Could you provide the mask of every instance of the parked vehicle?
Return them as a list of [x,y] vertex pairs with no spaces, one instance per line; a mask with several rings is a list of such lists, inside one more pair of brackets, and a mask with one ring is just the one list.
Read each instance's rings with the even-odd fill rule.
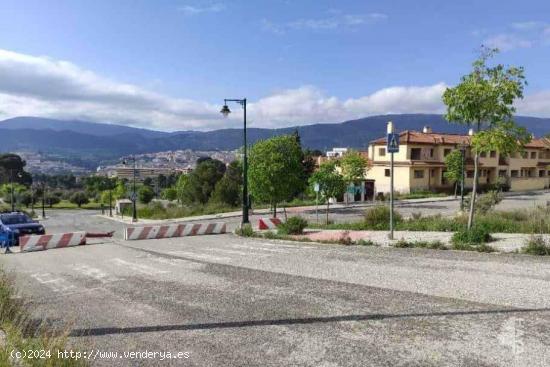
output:
[[7,213],[0,213],[0,224],[8,228],[12,231],[15,238],[15,244],[18,245],[20,236],[29,235],[41,235],[45,234],[45,227],[37,221],[34,220],[24,213],[18,212],[9,212]]

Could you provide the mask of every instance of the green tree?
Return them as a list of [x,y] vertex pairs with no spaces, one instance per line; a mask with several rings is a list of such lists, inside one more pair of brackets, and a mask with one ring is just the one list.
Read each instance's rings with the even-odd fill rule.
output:
[[150,203],[154,197],[156,195],[151,187],[146,185],[142,185],[138,190],[138,198],[141,203],[146,204]]
[[212,202],[220,203],[232,206],[238,206],[242,201],[242,189],[243,175],[242,166],[239,161],[233,161],[228,167],[222,179],[217,183],[211,198]]
[[116,183],[115,189],[114,187],[113,192],[113,197],[115,200],[119,200],[127,197],[127,188],[124,181],[120,180]]
[[[357,181],[363,179],[368,169],[368,162],[366,158],[362,156],[359,152],[355,151],[348,151],[342,158],[339,162],[343,178],[346,183],[348,187],[353,184]],[[346,194],[346,203],[349,197]]]
[[178,197],[177,193],[178,195],[177,189],[174,187],[168,187],[163,190],[161,194],[161,198],[165,200],[169,200],[172,201],[177,200]]
[[261,202],[267,202],[271,204],[274,209],[274,216],[276,216],[276,210],[277,204],[283,201],[288,200],[295,194],[302,191],[305,184],[304,179],[304,173],[302,163],[302,151],[295,137],[291,135],[284,135],[257,142],[250,150],[249,183],[250,192],[255,199]]
[[309,181],[312,186],[318,183],[319,187],[319,194],[325,199],[327,204],[326,217],[326,222],[328,225],[329,221],[330,199],[339,197],[346,191],[346,182],[341,174],[338,173],[336,169],[336,161],[329,161],[321,164],[318,170],[312,174]]
[[187,176],[186,181],[181,189],[181,197],[182,203],[187,204],[199,203],[204,204],[208,202],[217,182],[223,177],[226,168],[223,162],[209,158],[204,158],[197,165],[195,169]]
[[480,57],[474,61],[471,72],[463,77],[458,85],[451,88],[447,88],[443,95],[443,101],[447,108],[445,118],[451,122],[475,127],[475,132],[471,143],[474,154],[474,179],[470,203],[470,209],[468,223],[468,229],[472,227],[474,219],[475,203],[478,185],[479,153],[497,149],[502,155],[521,148],[522,144],[527,141],[526,131],[515,124],[513,120],[513,115],[515,111],[513,104],[516,99],[523,98],[523,91],[526,84],[523,67],[505,67],[500,64],[492,67],[487,65],[487,61],[497,53],[497,49],[482,48]]
[[[45,204],[49,206],[49,208],[50,208],[54,207],[52,206],[58,204],[61,200],[60,198],[52,193],[47,193],[45,199]],[[84,204],[88,202],[83,203]]]
[[446,166],[444,174],[444,178],[455,186],[455,192],[454,190],[455,199],[457,195],[458,183],[461,181],[463,172],[462,161],[462,152],[458,150],[454,150],[448,154],[445,158],[445,166]]
[[88,203],[89,201],[88,195],[85,192],[81,191],[76,191],[78,192],[73,193],[70,198],[70,202],[77,205],[79,208],[83,205]]

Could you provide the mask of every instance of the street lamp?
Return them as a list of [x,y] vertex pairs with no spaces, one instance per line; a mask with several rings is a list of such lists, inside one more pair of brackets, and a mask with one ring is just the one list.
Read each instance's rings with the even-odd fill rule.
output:
[[[14,212],[15,212],[15,201],[14,186],[13,169],[10,169],[10,189],[11,193],[10,195],[11,207],[11,211]],[[18,178],[22,178],[23,176],[21,172],[20,172],[16,174]]]
[[122,161],[123,165],[127,165],[129,159],[133,162],[133,191],[131,199],[132,201],[132,222],[137,222],[137,214],[136,201],[137,197],[136,190],[136,161],[135,156],[132,156]]
[[248,196],[248,187],[247,176],[248,172],[247,153],[247,135],[246,124],[247,120],[246,105],[247,99],[224,99],[224,104],[220,112],[226,118],[231,112],[227,104],[229,102],[235,102],[239,104],[243,107],[244,115],[243,113],[244,118],[243,141],[244,148],[243,165],[243,185],[242,220],[242,224],[246,224],[249,223],[249,215],[248,211],[249,207]]

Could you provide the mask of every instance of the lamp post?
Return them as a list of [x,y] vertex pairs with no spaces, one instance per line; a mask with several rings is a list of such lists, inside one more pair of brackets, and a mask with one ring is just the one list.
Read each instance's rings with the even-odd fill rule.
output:
[[124,162],[122,162],[125,166],[130,159],[133,163],[133,183],[132,204],[132,222],[137,222],[137,213],[136,202],[137,198],[136,189],[136,161],[135,156],[132,156],[122,161]]
[[46,218],[45,209],[45,197],[46,187],[46,183],[45,178],[43,182],[42,180],[42,219],[44,219]]
[[248,193],[248,186],[247,177],[248,173],[247,152],[247,138],[246,121],[247,117],[246,108],[246,103],[247,102],[246,98],[243,99],[224,99],[224,105],[220,112],[226,117],[232,112],[227,105],[228,102],[235,102],[240,104],[243,107],[244,115],[243,122],[244,120],[243,137],[244,153],[243,160],[243,185],[242,220],[242,224],[245,224],[249,223],[249,215],[248,208],[249,210]]
[[14,190],[14,188],[13,169],[10,169],[10,191],[11,211],[14,212],[15,210]]

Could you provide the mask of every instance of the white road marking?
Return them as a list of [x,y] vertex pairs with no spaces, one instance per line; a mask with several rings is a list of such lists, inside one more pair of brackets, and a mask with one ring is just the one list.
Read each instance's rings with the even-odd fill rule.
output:
[[40,283],[45,285],[55,292],[61,292],[66,293],[78,289],[77,287],[69,282],[65,279],[61,277],[56,277],[49,273],[35,273],[30,276]]
[[129,262],[119,258],[115,258],[111,260],[110,261],[120,266],[127,267],[131,269],[132,270],[145,274],[150,275],[155,275],[159,274],[168,273],[168,271],[160,270],[153,267],[142,264],[140,264]]
[[204,250],[210,251],[218,253],[224,253],[232,255],[248,256],[252,255],[261,257],[270,256],[267,254],[258,253],[250,252],[246,252],[234,250],[215,248],[204,248]]
[[197,263],[182,259],[174,259],[161,257],[150,254],[145,254],[147,255],[142,258],[155,262],[162,264],[168,265],[177,266],[185,265],[186,267],[195,268],[199,268],[203,266],[202,264]]
[[180,255],[200,260],[215,261],[227,261],[231,260],[230,258],[226,257],[221,257],[204,254],[199,254],[191,252],[183,251],[172,251],[167,253],[175,255]]
[[99,281],[104,284],[120,280],[121,279],[111,276],[100,269],[96,268],[83,264],[77,264],[72,266],[73,270],[86,276],[94,279]]
[[271,252],[287,254],[290,253],[289,251],[281,249],[270,248],[266,248],[253,246],[242,245],[238,244],[235,244],[230,247],[237,248],[239,248],[253,250],[258,250]]
[[295,249],[313,249],[316,247],[312,246],[303,246],[296,244],[298,245],[288,245],[276,243],[260,242],[254,242],[254,244],[269,246],[274,247],[279,247]]

